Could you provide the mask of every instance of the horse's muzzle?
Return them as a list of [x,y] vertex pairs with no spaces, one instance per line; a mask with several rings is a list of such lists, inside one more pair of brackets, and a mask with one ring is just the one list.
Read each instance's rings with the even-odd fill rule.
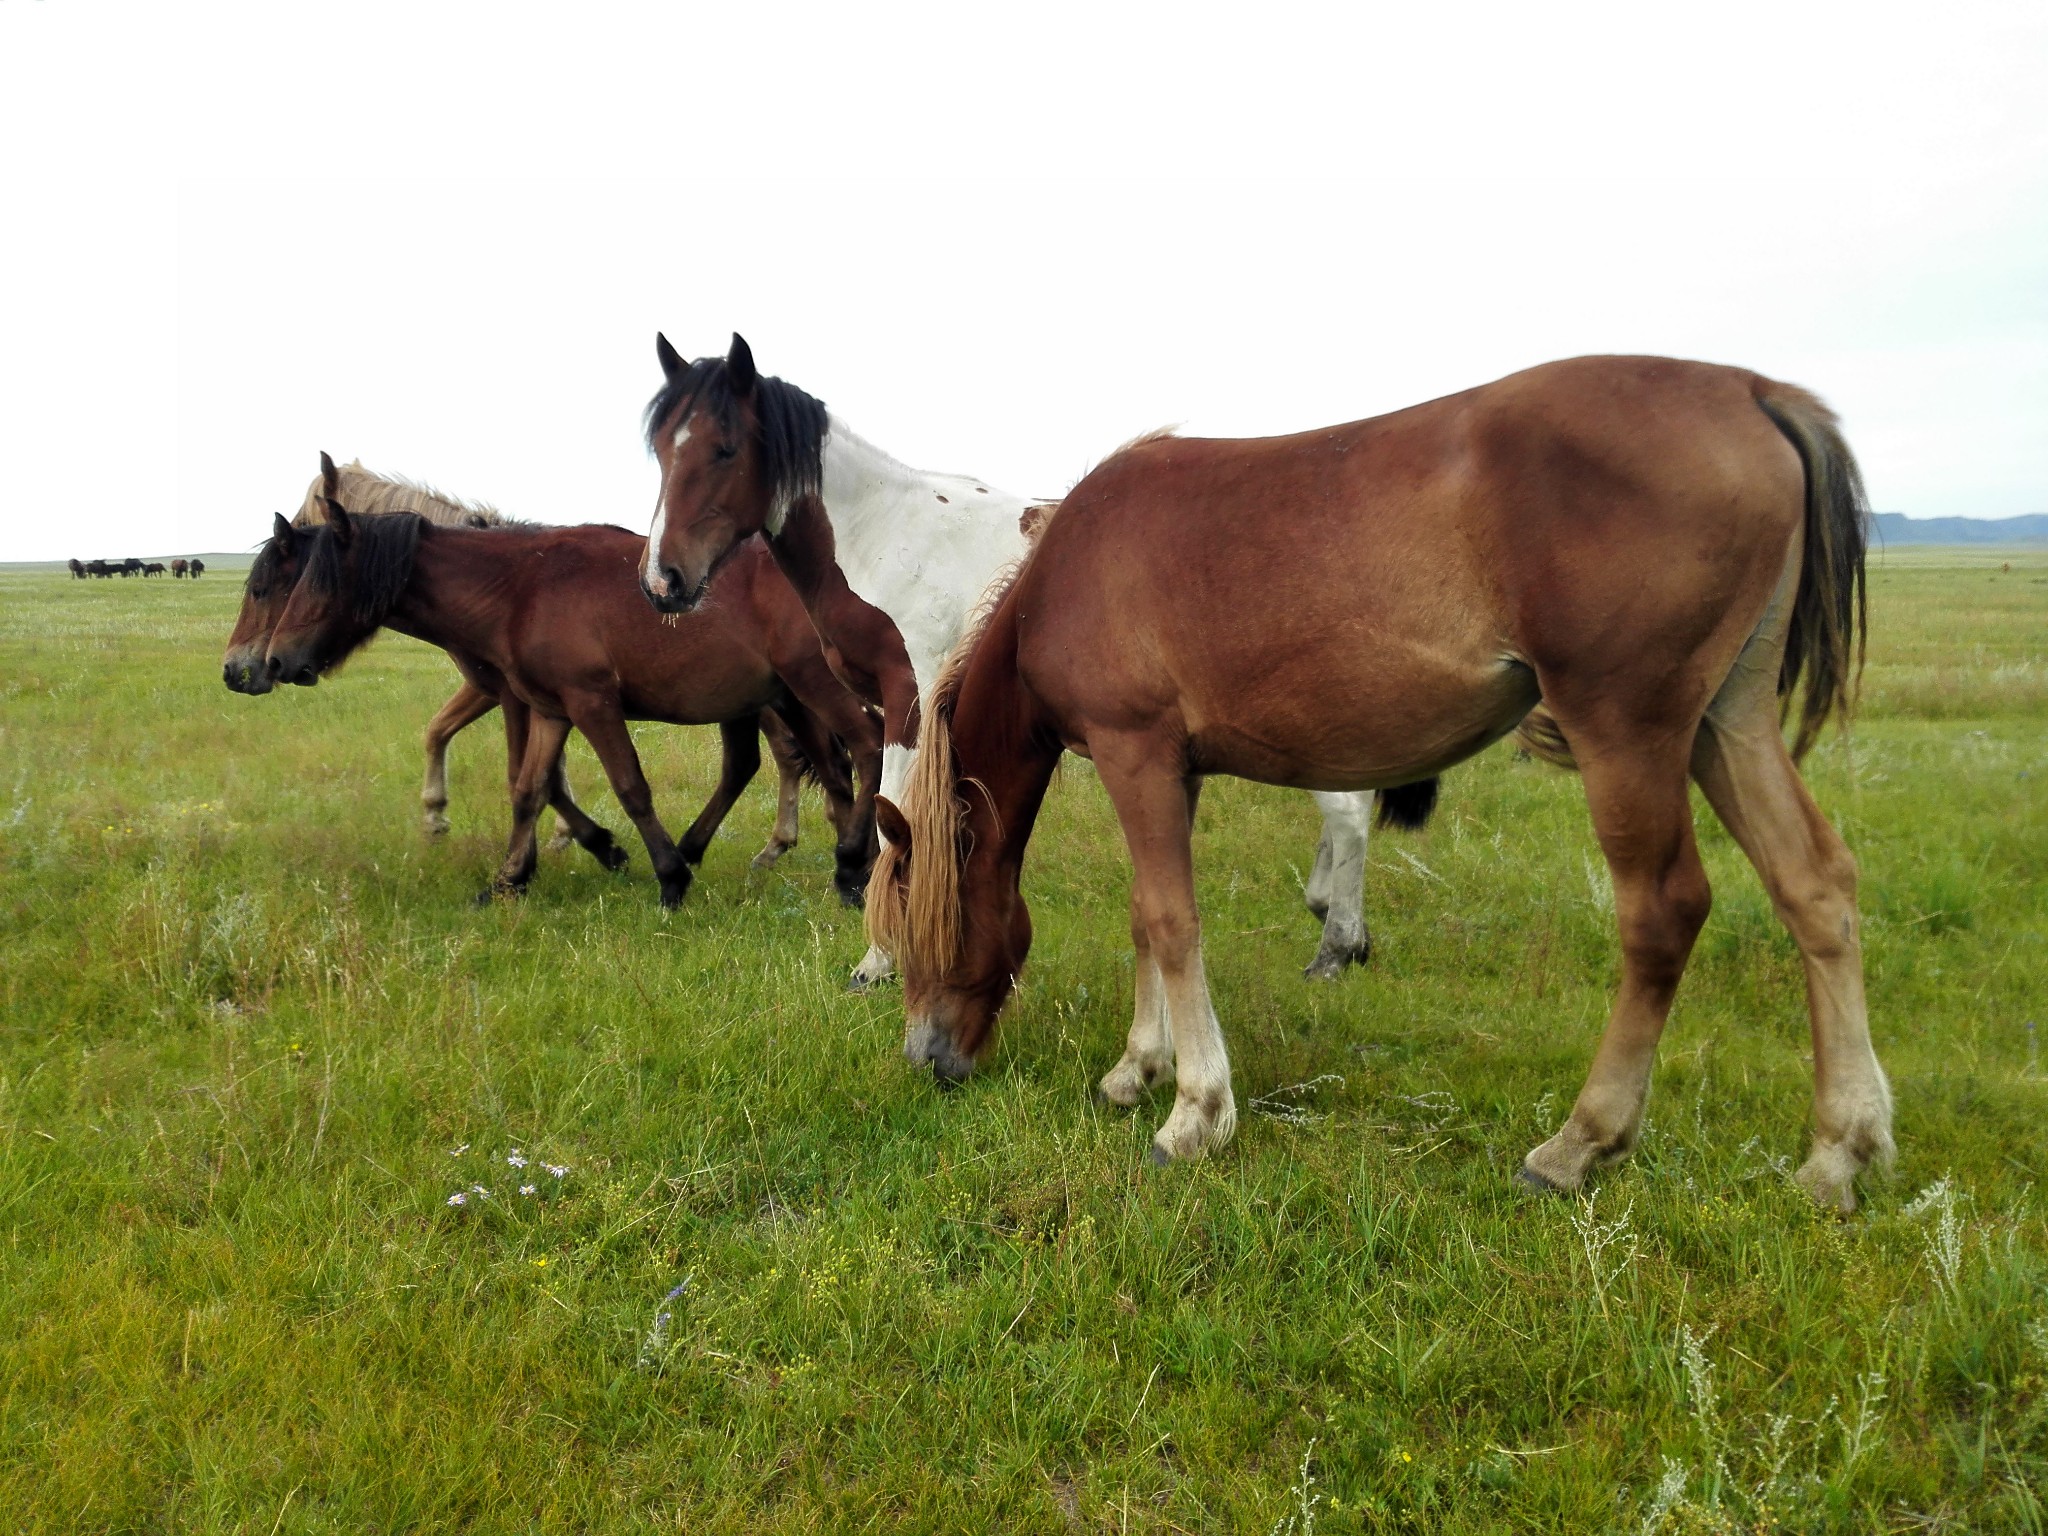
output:
[[662,566],[659,588],[643,573],[639,584],[643,593],[655,611],[666,615],[687,613],[695,609],[701,601],[709,582],[701,582],[693,589],[686,584],[680,572],[673,567]]
[[271,656],[266,663],[269,679],[288,683],[298,686],[316,686],[319,680],[319,670],[310,662],[303,662],[288,666],[282,658]]
[[248,695],[257,696],[268,693],[273,685],[271,678],[261,666],[239,661],[228,661],[223,664],[222,677],[225,686],[232,691]]
[[913,1018],[907,1025],[904,1044],[904,1056],[914,1064],[930,1063],[936,1081],[941,1088],[952,1088],[965,1081],[974,1071],[974,1061],[957,1049],[948,1030],[930,1020]]

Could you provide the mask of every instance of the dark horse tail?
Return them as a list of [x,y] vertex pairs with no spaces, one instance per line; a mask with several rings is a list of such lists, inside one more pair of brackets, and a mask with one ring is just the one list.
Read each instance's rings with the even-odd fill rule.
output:
[[1794,387],[1759,380],[1756,403],[1799,452],[1806,476],[1803,560],[1778,685],[1784,716],[1791,717],[1794,692],[1803,685],[1792,752],[1795,759],[1805,756],[1831,715],[1849,716],[1862,671],[1867,634],[1866,562],[1871,518],[1861,474],[1833,413],[1813,395]]
[[[1798,452],[1806,473],[1801,572],[1790,618],[1778,683],[1782,719],[1797,717],[1791,751],[1795,760],[1803,758],[1831,717],[1846,719],[1852,710],[1863,666],[1867,634],[1866,560],[1872,521],[1860,471],[1832,412],[1817,397],[1799,388],[1759,378],[1755,388],[1756,404]],[[1553,717],[1540,704],[1515,731],[1517,745],[1532,756],[1565,767],[1575,767],[1569,746]]]
[[1418,830],[1425,826],[1431,817],[1438,799],[1439,778],[1432,777],[1381,791],[1377,795],[1375,823],[1378,827]]

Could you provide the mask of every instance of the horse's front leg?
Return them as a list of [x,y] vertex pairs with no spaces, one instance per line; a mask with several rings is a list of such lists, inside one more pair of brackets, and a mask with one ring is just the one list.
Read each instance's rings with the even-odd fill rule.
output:
[[654,810],[653,797],[624,717],[615,699],[591,698],[568,702],[577,729],[581,730],[596,752],[621,805],[640,832],[660,885],[662,906],[672,908],[680,904],[692,880],[691,866],[680,854]]
[[1141,914],[1134,885],[1129,913],[1134,954],[1134,1014],[1124,1056],[1099,1082],[1098,1097],[1124,1108],[1133,1108],[1145,1093],[1174,1074],[1174,1058],[1163,976],[1152,954],[1149,932]]
[[[524,753],[511,786],[513,820],[506,857],[494,881],[477,898],[481,905],[497,896],[521,894],[532,878],[537,862],[536,823],[548,797],[556,767],[566,741],[569,723],[536,713],[524,725]],[[508,711],[508,732],[511,727],[512,712]]]
[[1157,1162],[1199,1157],[1229,1141],[1237,1121],[1227,1053],[1206,985],[1192,863],[1191,834],[1200,781],[1185,773],[1178,739],[1152,733],[1104,742],[1091,735],[1089,746],[1124,831],[1134,870],[1134,903],[1161,981],[1178,1082],[1174,1108],[1153,1139],[1150,1156]]

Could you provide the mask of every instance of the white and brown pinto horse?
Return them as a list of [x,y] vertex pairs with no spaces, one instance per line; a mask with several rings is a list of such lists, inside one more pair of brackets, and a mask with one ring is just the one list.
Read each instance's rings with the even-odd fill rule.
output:
[[[1026,552],[1038,526],[1052,511],[972,478],[909,468],[859,437],[810,395],[780,379],[760,376],[747,343],[735,334],[728,356],[685,362],[663,336],[656,341],[665,382],[646,410],[647,443],[660,462],[661,485],[642,572],[642,587],[660,612],[688,612],[700,599],[717,569],[752,533],[761,533],[803,599],[844,681],[884,715],[883,794],[902,796],[917,748],[923,695],[977,613]],[[1308,976],[1333,977],[1371,953],[1362,889],[1374,796],[1368,791],[1316,793],[1325,826],[1306,893],[1309,907],[1326,925]],[[1382,821],[1417,826],[1433,801],[1434,784],[1382,804]],[[876,943],[855,970],[855,985],[873,984],[891,970],[886,947]],[[886,876],[894,852],[885,839],[878,867]]]
[[[1576,761],[1612,879],[1624,963],[1620,989],[1586,1083],[1563,1127],[1525,1159],[1527,1181],[1568,1191],[1637,1138],[1656,1044],[1710,897],[1687,801],[1692,777],[1755,866],[1805,961],[1816,1078],[1814,1146],[1798,1177],[1821,1204],[1851,1211],[1857,1171],[1892,1152],[1890,1093],[1867,1032],[1853,858],[1803,786],[1794,758],[1850,699],[1861,639],[1867,514],[1856,467],[1829,411],[1810,394],[1738,369],[1650,358],[1589,358],[1546,365],[1467,392],[1361,423],[1264,440],[1144,439],[1103,463],[1068,496],[980,633],[941,678],[907,804],[881,811],[908,856],[891,889],[871,892],[903,974],[911,1046],[947,1078],[968,1072],[1024,962],[1032,931],[1018,883],[1033,820],[1062,749],[1092,757],[1120,819],[1134,865],[1139,1006],[1125,1055],[1100,1086],[1122,1105],[1177,1071],[1177,1102],[1152,1144],[1156,1158],[1195,1157],[1228,1139],[1235,1121],[1229,1064],[1205,980],[1189,843],[1195,796],[1208,773],[1329,790],[1397,786],[1443,771],[1514,728],[1540,700],[1558,748]],[[1782,711],[1803,684],[1793,752],[1781,736]]]

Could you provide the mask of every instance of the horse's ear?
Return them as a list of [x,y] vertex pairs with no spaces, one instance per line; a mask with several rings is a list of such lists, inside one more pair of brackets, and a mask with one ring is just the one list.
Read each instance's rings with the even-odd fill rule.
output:
[[347,546],[351,540],[354,532],[353,523],[344,507],[332,497],[324,497],[328,525],[333,531],[333,536],[340,545]]
[[877,795],[874,802],[877,827],[885,838],[902,848],[907,856],[912,848],[912,836],[909,824],[902,811],[886,797]]
[[338,496],[338,471],[330,456],[323,450],[320,455],[321,475],[324,495],[331,497]]
[[294,531],[293,526],[279,514],[274,514],[272,538],[287,543],[291,541]]
[[668,341],[664,334],[658,332],[656,341],[657,355],[666,379],[673,382],[687,367],[686,362]]
[[751,349],[743,337],[735,331],[726,360],[729,377],[734,393],[740,396],[750,395],[756,387],[759,377]]

